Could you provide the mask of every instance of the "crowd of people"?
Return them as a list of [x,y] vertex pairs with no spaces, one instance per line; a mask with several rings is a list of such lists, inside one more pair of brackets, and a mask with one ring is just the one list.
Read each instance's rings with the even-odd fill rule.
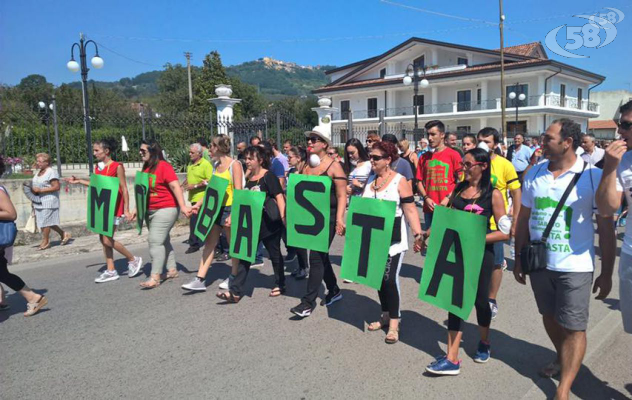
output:
[[[368,332],[386,330],[385,343],[399,342],[400,310],[399,271],[411,241],[414,252],[425,252],[437,206],[483,215],[488,221],[484,252],[476,293],[475,307],[480,336],[474,362],[485,363],[491,355],[490,325],[499,312],[497,297],[506,265],[505,248],[515,238],[514,279],[525,285],[527,273],[544,326],[558,354],[539,371],[546,377],[561,376],[556,397],[567,399],[586,350],[586,333],[591,289],[602,300],[611,290],[616,250],[614,216],[622,214],[625,202],[632,200],[632,101],[620,107],[619,138],[602,149],[592,135],[582,134],[579,124],[566,118],[553,121],[542,136],[529,138],[516,133],[513,144],[507,148],[498,130],[488,127],[462,137],[460,146],[456,134],[449,133],[438,119],[425,124],[426,136],[415,147],[391,134],[369,133],[365,143],[353,137],[340,149],[334,148],[330,135],[317,127],[306,133],[306,143],[284,142],[282,148],[258,137],[236,144],[238,155],[232,158],[230,137],[216,135],[208,146],[204,138],[190,145],[186,179],[181,183],[156,140],[143,141],[138,150],[143,162],[142,171],[150,174],[147,222],[151,273],[141,286],[149,290],[179,276],[170,233],[180,213],[191,220],[187,254],[202,250],[197,275],[181,288],[190,291],[206,291],[205,277],[214,260],[225,255],[231,232],[231,208],[236,190],[260,191],[278,207],[278,215],[264,211],[255,263],[232,258],[230,275],[222,282],[216,296],[229,303],[241,302],[250,267],[262,265],[264,246],[274,269],[271,298],[286,293],[285,264],[298,260],[291,276],[297,281],[307,278],[304,296],[290,311],[302,319],[314,312],[323,281],[327,291],[320,305],[329,306],[342,299],[342,292],[328,252],[287,247],[287,257],[282,256],[281,241],[287,242],[285,194],[288,181],[295,173],[330,178],[331,182],[329,214],[329,244],[336,235],[345,236],[345,213],[351,197],[358,196],[393,201],[396,205],[394,228],[383,280],[378,295],[382,312],[378,320],[368,324]],[[43,232],[42,249],[49,247],[49,230],[55,230],[66,243],[71,237],[59,227],[59,178],[50,167],[50,156],[38,153],[40,171],[29,187]],[[92,150],[99,163],[95,173],[120,179],[115,225],[137,217],[137,210],[131,208],[123,165],[111,159],[117,145],[112,139],[95,142]],[[207,186],[215,176],[228,182],[219,215],[204,242],[193,234]],[[447,327],[447,352],[425,367],[428,374],[453,375],[460,373],[459,349],[462,338],[462,319],[449,312]],[[621,308],[626,332],[632,333],[632,230],[626,229],[619,265]],[[120,279],[113,262],[113,249],[128,260],[130,278],[142,273],[142,260],[111,236],[100,235],[107,268],[95,281],[100,284]],[[47,304],[47,299],[28,288],[21,279],[8,271],[10,248],[0,250],[0,282],[23,295],[28,304],[26,315],[33,315]],[[545,239],[545,265],[534,273],[525,252]],[[0,220],[16,220],[16,213],[5,189],[0,191]],[[601,257],[601,272],[593,282],[595,222]],[[88,185],[90,181],[70,177],[67,183]],[[415,203],[421,204],[422,220]],[[2,296],[0,308],[7,307]]]

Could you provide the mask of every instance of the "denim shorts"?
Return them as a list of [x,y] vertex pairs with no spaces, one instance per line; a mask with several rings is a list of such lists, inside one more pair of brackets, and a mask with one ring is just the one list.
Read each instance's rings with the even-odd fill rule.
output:
[[224,227],[226,223],[226,219],[227,220],[231,213],[231,206],[222,206],[220,210],[217,218],[215,222],[215,224],[221,227]]
[[495,242],[493,246],[494,246],[494,266],[499,266],[503,265],[505,259],[504,256],[504,244],[508,242],[505,241],[501,241],[503,242]]

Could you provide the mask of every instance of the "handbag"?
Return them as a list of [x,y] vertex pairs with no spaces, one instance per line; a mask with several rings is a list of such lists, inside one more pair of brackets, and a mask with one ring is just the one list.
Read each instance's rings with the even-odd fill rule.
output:
[[269,222],[276,222],[281,221],[281,216],[278,205],[275,199],[270,197],[266,196],[266,199],[264,203],[264,211],[266,215]]
[[39,231],[37,226],[35,213],[34,210],[32,210],[28,220],[27,221],[25,226],[23,229],[25,232],[34,234],[38,232]]
[[525,274],[530,274],[547,269],[548,257],[548,252],[546,244],[551,231],[561,210],[565,203],[571,191],[579,180],[587,165],[584,161],[584,166],[581,172],[576,174],[566,189],[551,217],[551,218],[544,231],[540,240],[530,241],[521,251],[519,255],[521,260],[522,269]]
[[17,235],[17,227],[14,221],[8,221],[4,220],[0,222],[0,248],[4,249],[5,248],[13,246]]

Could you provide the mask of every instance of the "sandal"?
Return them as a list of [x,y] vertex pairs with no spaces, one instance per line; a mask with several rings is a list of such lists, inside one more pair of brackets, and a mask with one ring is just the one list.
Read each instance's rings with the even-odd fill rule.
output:
[[154,278],[155,277],[150,277],[145,281],[141,283],[140,284],[141,287],[145,289],[152,289],[157,287],[160,286],[160,281]]
[[220,299],[226,301],[227,303],[231,303],[235,304],[239,302],[241,299],[241,297],[233,295],[230,291],[226,291],[228,292],[219,292],[215,295]]
[[65,233],[62,242],[61,240],[61,245],[63,246],[67,245],[71,238],[71,234],[69,233]]
[[390,344],[394,344],[398,342],[399,340],[399,327],[396,329],[389,329],[385,339],[385,343]]
[[548,378],[552,378],[560,374],[561,370],[561,366],[557,361],[556,359],[545,366],[541,369],[540,368],[539,374],[541,377]]
[[276,287],[274,288],[273,288],[269,295],[269,297],[276,297],[280,296],[285,293],[285,289],[283,288]]
[[177,270],[169,270],[166,275],[165,275],[163,280],[165,281],[175,279],[179,277],[179,274]]
[[381,319],[380,320],[380,321],[370,323],[367,328],[368,331],[377,331],[381,330],[389,324],[389,320]]
[[37,249],[38,251],[42,251],[47,249],[51,247],[51,243],[50,242],[48,243],[44,246],[40,245]]

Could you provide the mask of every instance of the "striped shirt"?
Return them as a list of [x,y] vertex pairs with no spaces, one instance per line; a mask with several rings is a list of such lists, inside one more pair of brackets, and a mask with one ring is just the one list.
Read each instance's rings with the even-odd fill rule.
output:
[[[48,167],[42,175],[37,174],[33,177],[32,184],[33,187],[42,188],[51,188],[51,181],[55,180],[59,180],[59,176],[56,170],[52,168]],[[48,193],[40,195],[41,204],[34,203],[33,206],[37,209],[58,209],[60,205],[59,198],[59,190],[52,193]]]

